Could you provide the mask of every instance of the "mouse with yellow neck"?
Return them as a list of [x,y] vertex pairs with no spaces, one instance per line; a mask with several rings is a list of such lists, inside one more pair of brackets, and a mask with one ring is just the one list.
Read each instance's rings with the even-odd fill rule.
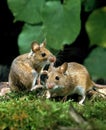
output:
[[48,71],[44,71],[44,75],[45,73],[47,78],[45,82],[45,86],[47,90],[46,96],[47,98],[61,96],[65,97],[73,94],[77,94],[81,96],[81,101],[80,99],[79,104],[83,104],[84,101],[86,97],[86,92],[92,89],[93,89],[94,86],[99,89],[106,88],[106,85],[101,85],[97,84],[93,81],[91,79],[89,74],[87,70],[84,66],[80,64],[75,62],[71,62],[69,63],[65,62],[60,66],[56,68],[52,65],[53,66],[50,66]]
[[27,53],[20,55],[14,59],[11,65],[10,69],[9,76],[8,80],[10,88],[12,91],[16,91],[31,90],[34,86],[35,88],[35,84],[37,80],[38,76],[40,72],[46,64],[49,64],[56,61],[54,60],[56,59],[54,55],[46,48],[46,43],[45,41],[39,44],[38,42],[34,41],[31,46],[31,51],[28,53]]

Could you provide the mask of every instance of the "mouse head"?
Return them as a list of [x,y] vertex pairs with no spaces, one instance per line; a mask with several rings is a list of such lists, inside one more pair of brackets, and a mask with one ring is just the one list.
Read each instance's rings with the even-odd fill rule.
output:
[[31,48],[31,52],[29,53],[29,57],[33,57],[33,59],[40,62],[40,63],[45,62],[49,62],[47,63],[53,62],[57,61],[56,60],[55,56],[46,48],[46,41],[44,41],[40,44],[37,43],[39,42],[34,41],[33,43],[32,41]]
[[62,88],[66,85],[66,81],[65,81],[67,78],[66,71],[68,67],[68,63],[64,62],[66,63],[64,63],[60,66],[56,68],[52,66],[50,66],[49,70],[45,73],[47,73],[46,88],[50,90],[51,91],[52,91],[56,90],[57,92],[57,90]]

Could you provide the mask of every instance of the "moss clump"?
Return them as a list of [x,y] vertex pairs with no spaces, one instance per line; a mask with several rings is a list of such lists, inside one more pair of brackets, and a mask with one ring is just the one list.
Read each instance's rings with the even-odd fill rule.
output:
[[70,101],[72,104],[78,112],[80,112],[83,117],[97,130],[105,130],[106,128],[106,105],[105,100],[98,100],[94,102],[86,101],[85,105],[83,106],[78,105],[76,102],[72,102],[71,100],[64,102],[57,101],[53,100],[49,100],[41,98],[37,98],[35,94],[32,92],[28,93],[29,92],[24,93],[9,93],[11,94],[4,96],[6,97],[0,97],[0,130],[8,130],[6,129],[13,130],[51,130],[58,129],[60,125],[61,126],[70,127],[74,127],[78,128],[80,127],[77,123],[72,120],[69,114],[69,111]]

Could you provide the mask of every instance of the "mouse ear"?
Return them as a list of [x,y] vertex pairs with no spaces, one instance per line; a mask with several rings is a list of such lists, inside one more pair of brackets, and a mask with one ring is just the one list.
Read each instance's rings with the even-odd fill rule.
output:
[[65,73],[68,67],[68,63],[66,62],[62,64],[59,68],[59,72],[61,73]]
[[31,48],[33,52],[37,52],[35,51],[40,50],[40,48],[39,44],[35,41],[33,42],[32,43]]
[[46,37],[44,40],[40,45],[40,47],[45,47],[46,45]]

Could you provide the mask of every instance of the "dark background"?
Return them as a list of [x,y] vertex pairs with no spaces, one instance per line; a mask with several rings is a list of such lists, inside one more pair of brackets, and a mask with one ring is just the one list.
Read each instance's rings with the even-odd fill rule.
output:
[[8,8],[7,1],[8,0],[0,0],[0,81],[7,81],[8,79],[8,75],[10,66],[12,61],[15,57],[19,55],[19,53],[17,43],[18,34],[19,34],[22,28],[23,23],[21,22],[19,22],[13,23],[14,18],[12,14]]
[[[24,23],[19,21],[14,23],[14,18],[11,12],[8,7],[7,2],[7,0],[0,0],[0,81],[8,81],[8,77],[9,71],[11,64],[11,63],[15,57],[19,55],[19,51],[17,42],[18,36],[18,35],[21,31],[22,27]],[[81,63],[82,65],[84,60],[92,50],[94,48],[98,46],[92,46],[90,49],[89,46],[89,39],[86,32],[85,27],[85,23],[87,19],[91,12],[85,12],[83,7],[82,6],[81,17],[81,30],[79,35],[74,43],[70,45],[66,45],[64,46],[64,50],[61,51],[61,49],[57,55],[57,60],[55,64],[55,66],[61,65],[62,63],[66,61],[67,62],[75,61]],[[95,8],[100,8],[98,7],[106,6],[106,1],[104,0],[96,0],[97,2],[95,3],[97,3]],[[63,0],[60,1],[63,2]]]

